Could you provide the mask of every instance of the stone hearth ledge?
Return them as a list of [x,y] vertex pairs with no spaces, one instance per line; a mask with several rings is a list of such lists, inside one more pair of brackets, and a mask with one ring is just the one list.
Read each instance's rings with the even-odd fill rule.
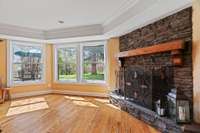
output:
[[180,125],[178,125],[173,121],[164,117],[161,117],[154,112],[150,110],[136,104],[132,102],[125,100],[123,96],[116,94],[118,93],[112,92],[111,92],[109,96],[110,102],[111,103],[119,107],[124,111],[127,112],[138,119],[141,120],[155,128],[164,133],[180,133],[184,132],[183,129],[184,128]]

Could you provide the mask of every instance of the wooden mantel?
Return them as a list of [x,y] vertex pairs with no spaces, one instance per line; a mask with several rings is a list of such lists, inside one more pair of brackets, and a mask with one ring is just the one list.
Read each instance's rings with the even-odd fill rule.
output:
[[176,41],[166,42],[168,43],[163,43],[147,47],[134,49],[132,50],[121,52],[118,54],[117,55],[118,58],[124,58],[128,57],[137,56],[149,54],[152,54],[164,52],[174,51],[184,49],[184,41],[182,40],[174,40]]

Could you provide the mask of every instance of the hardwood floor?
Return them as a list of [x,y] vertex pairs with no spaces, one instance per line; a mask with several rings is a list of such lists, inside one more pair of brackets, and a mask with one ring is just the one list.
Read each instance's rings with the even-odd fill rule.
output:
[[[126,113],[120,110],[114,106],[108,103],[108,99],[103,99],[88,97],[77,97],[62,95],[46,95],[36,97],[41,99],[45,98],[46,102],[45,100],[40,101],[35,97],[26,99],[26,100],[16,102],[16,103],[7,102],[4,104],[0,105],[0,125],[3,133],[158,133],[158,131],[146,124],[138,120]],[[34,106],[29,105],[41,103],[47,102],[48,108],[35,111],[29,112],[28,111],[34,110]],[[9,108],[12,108],[12,110],[17,111],[18,114],[7,116],[11,114],[7,114]],[[26,113],[19,114],[21,111]],[[18,109],[23,106],[23,109]],[[16,105],[12,107],[9,105]]]

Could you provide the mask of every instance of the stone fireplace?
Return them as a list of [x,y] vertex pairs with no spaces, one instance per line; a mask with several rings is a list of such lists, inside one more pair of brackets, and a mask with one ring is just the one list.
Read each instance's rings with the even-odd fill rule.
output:
[[160,100],[162,105],[167,109],[167,95],[173,90],[177,91],[176,96],[178,98],[185,96],[190,102],[190,106],[191,118],[192,118],[193,89],[192,76],[192,58],[191,54],[192,44],[192,8],[187,8],[177,13],[151,24],[120,37],[120,52],[136,49],[154,46],[155,45],[168,42],[175,40],[183,40],[185,45],[184,49],[181,50],[181,55],[182,61],[181,65],[174,65],[172,59],[172,51],[167,51],[158,53],[148,54],[124,58],[120,58],[121,66],[119,72],[117,72],[118,77],[117,90],[110,95],[110,102],[120,107],[127,112],[153,126],[163,132],[182,132],[181,127],[174,121],[168,117],[167,110],[166,111],[165,117],[161,117],[155,113],[156,111],[155,103]]

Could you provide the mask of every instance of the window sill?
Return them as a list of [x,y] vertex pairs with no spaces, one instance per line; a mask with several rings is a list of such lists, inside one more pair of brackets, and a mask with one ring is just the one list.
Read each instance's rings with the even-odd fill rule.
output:
[[93,85],[98,86],[108,87],[108,84],[105,82],[96,82],[98,83],[92,82],[77,82],[63,81],[56,81],[53,83],[60,84],[73,85],[90,85],[93,86],[91,85],[95,86]]
[[30,81],[26,82],[16,82],[11,84],[10,86],[13,87],[25,86],[36,85],[40,85],[47,84],[43,81]]

